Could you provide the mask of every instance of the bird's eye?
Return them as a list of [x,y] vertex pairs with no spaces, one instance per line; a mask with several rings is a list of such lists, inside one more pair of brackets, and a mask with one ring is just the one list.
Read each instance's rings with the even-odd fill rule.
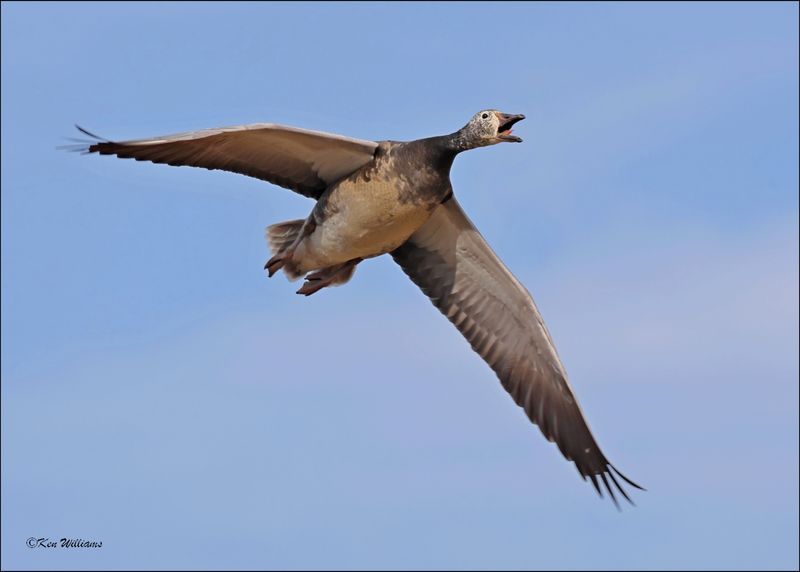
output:
[[489,117],[488,114],[489,113],[483,113],[482,116],[483,119],[487,119]]

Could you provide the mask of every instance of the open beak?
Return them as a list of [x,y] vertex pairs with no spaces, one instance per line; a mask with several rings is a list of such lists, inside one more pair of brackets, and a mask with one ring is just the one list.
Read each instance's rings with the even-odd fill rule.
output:
[[517,122],[525,119],[525,116],[521,114],[516,115],[500,113],[496,113],[496,114],[500,122],[498,128],[497,138],[503,141],[516,142],[522,142],[522,138],[512,135],[512,126]]

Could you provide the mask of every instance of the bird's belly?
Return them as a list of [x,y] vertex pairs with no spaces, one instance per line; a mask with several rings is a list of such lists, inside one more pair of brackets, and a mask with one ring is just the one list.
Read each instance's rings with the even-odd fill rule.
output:
[[354,187],[337,189],[340,193],[332,193],[321,214],[322,219],[313,233],[307,238],[304,258],[315,268],[344,262],[357,258],[366,258],[390,252],[402,244],[430,217],[432,206],[402,200],[400,191],[389,184],[377,183],[361,189]]

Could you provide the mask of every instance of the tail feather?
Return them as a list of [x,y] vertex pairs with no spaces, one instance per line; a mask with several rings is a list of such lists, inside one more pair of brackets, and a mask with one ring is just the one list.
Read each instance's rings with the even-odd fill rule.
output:
[[305,221],[302,219],[287,221],[271,225],[266,230],[266,237],[271,251],[273,255],[278,253],[288,248],[294,241],[297,237]]
[[[269,247],[273,256],[278,256],[290,248],[302,230],[305,220],[301,219],[287,221],[269,226],[266,230],[266,236]],[[289,280],[295,280],[304,275],[290,259],[282,264],[282,269]]]

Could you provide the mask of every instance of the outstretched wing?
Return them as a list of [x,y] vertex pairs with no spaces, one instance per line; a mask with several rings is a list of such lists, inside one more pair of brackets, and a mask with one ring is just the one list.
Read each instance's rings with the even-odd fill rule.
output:
[[80,131],[100,141],[80,149],[87,152],[179,166],[190,166],[224,170],[251,176],[295,191],[305,196],[317,199],[330,184],[350,174],[371,160],[377,146],[375,142],[280,125],[265,123],[197,131],[147,139],[118,142],[104,140],[79,127]]
[[624,497],[630,499],[615,477],[614,473],[636,488],[641,488],[618,472],[602,453],[585,420],[548,332],[531,296],[491,249],[455,200],[451,199],[436,209],[430,219],[405,243],[392,253],[393,258],[439,309],[458,329],[495,372],[505,388],[533,423],[537,424],[547,439],[555,442],[564,456],[574,462],[584,481],[588,475],[600,496],[599,476],[615,503],[616,499],[608,478]]

